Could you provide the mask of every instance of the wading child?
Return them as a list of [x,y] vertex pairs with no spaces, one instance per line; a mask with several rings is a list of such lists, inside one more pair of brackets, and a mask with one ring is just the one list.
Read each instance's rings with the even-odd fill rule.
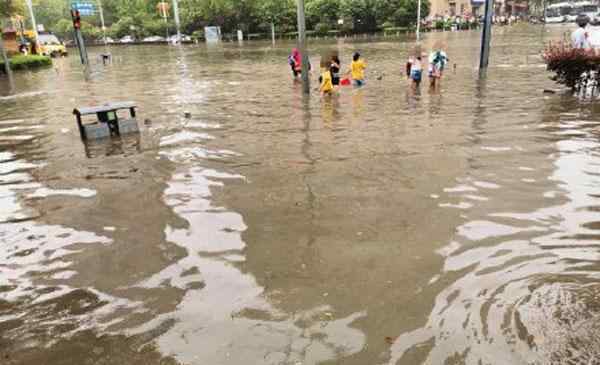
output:
[[321,95],[323,96],[328,95],[332,95],[334,90],[333,82],[332,79],[332,75],[329,69],[327,68],[322,68],[320,80],[321,80],[320,89]]
[[421,56],[417,56],[412,62],[410,66],[410,78],[412,81],[412,87],[417,89],[420,85],[422,78],[422,58]]
[[439,48],[432,52],[429,57],[429,71],[430,83],[431,87],[435,87],[439,85],[441,79],[445,68],[448,63],[449,59],[445,52]]
[[288,62],[291,68],[291,69],[294,79],[296,79],[301,75],[302,69],[302,57],[298,49],[294,48],[291,54],[288,58]]
[[359,87],[365,85],[365,76],[364,72],[367,66],[363,59],[361,57],[360,53],[356,52],[353,56],[353,60],[351,64],[349,73],[350,73],[354,82],[355,86]]

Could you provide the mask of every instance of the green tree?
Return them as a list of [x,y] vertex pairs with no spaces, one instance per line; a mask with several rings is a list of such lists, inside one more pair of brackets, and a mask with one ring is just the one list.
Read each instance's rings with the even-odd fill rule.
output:
[[[378,23],[381,24],[384,22],[390,22],[398,26],[406,26],[416,24],[417,16],[418,0],[388,0],[380,2],[378,10]],[[421,9],[421,17],[425,18],[429,12],[430,4],[428,0],[422,0]]]
[[341,4],[340,0],[307,0],[306,6],[307,26],[311,28],[320,23],[332,26],[336,24],[338,19],[341,17]]
[[268,27],[266,26],[272,24],[278,27],[283,31],[289,31],[297,27],[297,20],[296,18],[297,8],[294,0],[262,0],[258,8],[258,15],[264,29]]
[[0,20],[7,19],[16,14],[23,14],[24,6],[23,0],[0,0]]
[[73,26],[72,21],[63,18],[58,21],[53,27],[53,31],[58,37],[62,39],[66,39],[73,38]]
[[377,30],[379,9],[382,3],[388,0],[342,0],[341,7],[343,14],[352,19],[354,31],[359,32],[372,32]]
[[[54,31],[56,24],[62,19],[67,19],[70,17],[69,12],[69,2],[64,0],[34,0],[32,3],[36,18],[37,25],[44,25],[45,29]],[[22,14],[29,18],[28,14]]]

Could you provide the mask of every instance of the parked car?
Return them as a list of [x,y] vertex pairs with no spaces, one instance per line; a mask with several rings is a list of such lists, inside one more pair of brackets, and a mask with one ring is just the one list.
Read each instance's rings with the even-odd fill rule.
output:
[[42,55],[54,57],[65,56],[69,55],[65,46],[54,34],[48,33],[43,34],[39,34],[38,41],[40,47],[40,51]]
[[[184,42],[188,42],[192,41],[192,39],[189,35],[181,34],[181,41]],[[171,43],[176,43],[177,39],[177,35],[173,35],[168,38],[168,42]]]
[[133,43],[135,42],[135,38],[129,35],[125,36],[119,40],[119,43],[127,44],[128,43]]
[[159,36],[151,36],[143,39],[143,42],[149,43],[164,42],[167,40],[163,37]]
[[115,43],[114,39],[110,38],[111,37],[106,37],[106,43],[109,44],[113,44]]

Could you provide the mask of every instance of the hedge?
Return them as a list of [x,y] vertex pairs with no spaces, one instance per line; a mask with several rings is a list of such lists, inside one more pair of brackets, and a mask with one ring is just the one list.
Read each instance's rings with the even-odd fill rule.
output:
[[570,43],[560,42],[556,42],[548,45],[544,51],[543,58],[547,66],[548,71],[554,72],[553,80],[560,84],[570,88],[574,91],[593,85],[600,81],[600,56],[593,50],[573,48]]
[[[52,65],[52,61],[50,57],[38,55],[18,55],[10,58],[10,65],[12,70],[16,70],[31,69],[35,68],[51,66]],[[4,72],[5,70],[4,62],[0,59],[0,72]]]

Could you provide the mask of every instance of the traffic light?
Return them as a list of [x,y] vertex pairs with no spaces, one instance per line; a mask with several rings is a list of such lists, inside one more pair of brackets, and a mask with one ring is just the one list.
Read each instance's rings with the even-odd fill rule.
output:
[[75,29],[81,29],[81,18],[79,10],[72,9],[71,12],[73,23],[74,30]]

